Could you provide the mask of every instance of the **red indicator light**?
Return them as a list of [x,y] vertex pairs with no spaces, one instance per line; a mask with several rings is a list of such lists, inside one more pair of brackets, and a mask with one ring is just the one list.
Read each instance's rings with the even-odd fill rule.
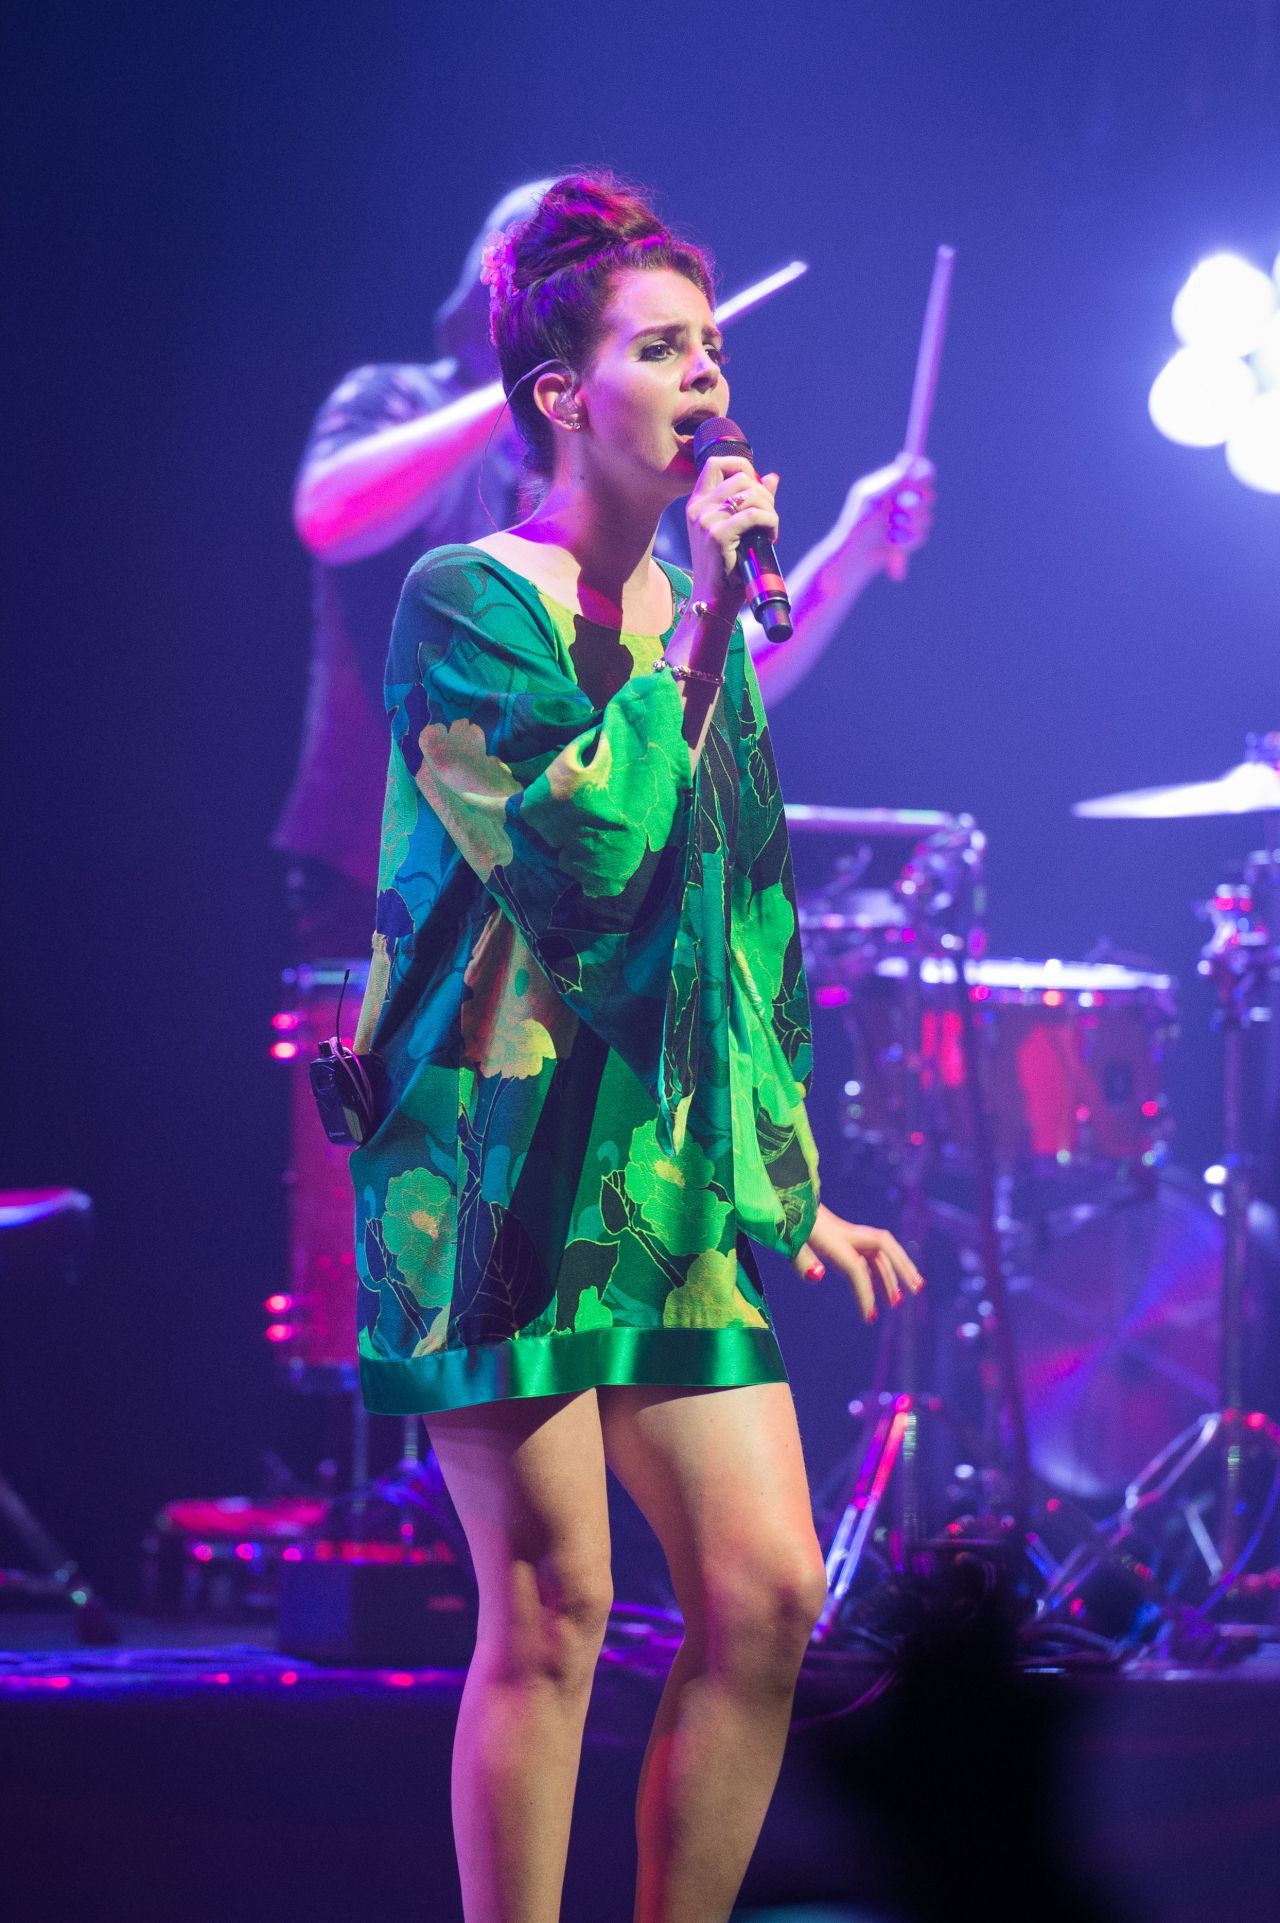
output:
[[213,1675],[211,1680],[216,1683],[224,1685],[229,1684],[231,1680],[229,1672],[218,1672]]
[[385,1679],[389,1685],[399,1687],[413,1687],[415,1680],[413,1674],[409,1672],[390,1672]]
[[1064,999],[1062,991],[1054,989],[1045,990],[1042,997],[1044,1005],[1051,1007],[1058,1007],[1062,1005]]
[[989,999],[991,991],[989,985],[979,984],[971,988],[970,993],[971,1000],[980,1002]]
[[59,1675],[48,1678],[48,1687],[56,1689],[64,1689],[70,1687],[72,1680],[70,1676],[62,1675]]
[[1148,1118],[1154,1118],[1160,1113],[1160,1102],[1153,1099],[1142,1102],[1141,1113]]
[[207,1562],[213,1559],[213,1549],[208,1543],[198,1543],[193,1547],[192,1554],[194,1559],[200,1562]]
[[279,1315],[287,1312],[294,1306],[293,1297],[285,1294],[272,1294],[265,1299],[263,1306],[266,1311],[273,1315]]
[[1082,1106],[1075,1109],[1075,1120],[1079,1123],[1083,1124],[1089,1122],[1091,1111],[1086,1107]]
[[298,1562],[302,1560],[302,1549],[295,1545],[292,1545],[285,1548],[283,1552],[282,1559],[292,1562]]
[[1265,1427],[1266,1419],[1264,1412],[1256,1411],[1248,1414],[1245,1419],[1245,1425],[1252,1430],[1260,1430]]
[[270,1054],[275,1060],[286,1061],[294,1059],[299,1053],[298,1043],[289,1041],[277,1041],[270,1047]]
[[1050,1497],[1046,1503],[1046,1510],[1050,1513],[1057,1513],[1061,1508],[1061,1500],[1056,1497]]
[[296,1684],[298,1680],[298,1673],[293,1671],[287,1671],[280,1674],[279,1680],[282,1685],[288,1686]]
[[846,1005],[850,999],[850,992],[840,985],[830,985],[817,988],[815,992],[815,1003],[821,1007],[836,1007]]
[[295,1011],[282,1011],[273,1015],[271,1019],[271,1025],[277,1032],[287,1032],[295,1030],[300,1026],[301,1016]]
[[249,1561],[253,1560],[257,1552],[255,1547],[252,1543],[242,1542],[235,1546],[235,1556],[244,1561]]
[[265,1339],[277,1344],[289,1341],[293,1336],[295,1332],[292,1324],[278,1322],[268,1325],[264,1332]]

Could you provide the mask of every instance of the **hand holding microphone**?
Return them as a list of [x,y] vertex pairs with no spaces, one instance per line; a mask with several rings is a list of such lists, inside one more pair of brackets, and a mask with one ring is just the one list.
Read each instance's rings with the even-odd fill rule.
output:
[[[769,640],[782,642],[792,634],[791,606],[773,545],[779,527],[774,502],[778,475],[756,476],[750,446],[740,428],[726,417],[713,417],[700,422],[693,437],[693,455],[700,475],[687,509],[696,598],[723,605],[734,578]],[[704,576],[715,571],[712,554],[718,555],[718,579],[714,584]]]

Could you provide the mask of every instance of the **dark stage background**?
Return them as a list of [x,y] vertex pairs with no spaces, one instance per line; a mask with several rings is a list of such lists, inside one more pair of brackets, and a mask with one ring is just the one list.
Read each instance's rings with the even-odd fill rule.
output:
[[[0,1463],[117,1598],[131,1594],[142,1527],[163,1499],[255,1489],[264,1448],[301,1449],[299,1412],[274,1378],[260,1303],[284,1276],[285,1074],[266,1054],[287,936],[269,831],[294,764],[306,671],[308,570],[288,519],[292,473],[315,405],[359,361],[430,357],[430,320],[483,213],[506,185],[569,163],[609,163],[640,178],[718,255],[726,288],[799,254],[812,274],[733,333],[733,407],[783,478],[784,559],[827,527],[849,479],[898,447],[933,247],[945,238],[960,250],[933,449],[941,472],[937,533],[904,587],[874,586],[825,664],[774,716],[784,782],[792,800],[967,808],[989,832],[993,952],[1081,957],[1102,933],[1183,978],[1184,1037],[1171,1073],[1181,1160],[1198,1169],[1214,1149],[1219,1108],[1191,905],[1250,844],[1250,824],[1112,825],[1074,822],[1068,804],[1104,790],[1213,775],[1240,758],[1245,730],[1280,725],[1276,598],[1280,503],[1235,484],[1220,458],[1168,445],[1146,419],[1146,386],[1172,346],[1168,304],[1198,255],[1228,245],[1268,265],[1280,243],[1280,16],[1267,0],[1080,0],[1070,8],[909,1],[889,9],[829,0],[728,9],[278,4],[192,4],[177,8],[25,7],[12,20],[3,96],[16,163],[18,332],[8,347],[8,665],[5,1184],[78,1183],[97,1203],[97,1251],[80,1290],[0,1299]],[[865,1381],[870,1356],[845,1300],[775,1276],[773,1287],[817,1472],[828,1466],[840,1395]]]

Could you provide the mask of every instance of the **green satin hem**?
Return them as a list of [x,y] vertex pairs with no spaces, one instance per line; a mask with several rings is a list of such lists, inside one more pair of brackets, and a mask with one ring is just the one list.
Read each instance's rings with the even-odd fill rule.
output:
[[365,1404],[370,1413],[393,1415],[427,1413],[509,1399],[576,1393],[596,1386],[663,1385],[702,1388],[742,1386],[788,1379],[776,1339],[771,1329],[738,1325],[722,1328],[601,1329],[493,1342],[411,1358],[391,1358],[377,1354],[363,1329],[359,1338],[360,1383]]

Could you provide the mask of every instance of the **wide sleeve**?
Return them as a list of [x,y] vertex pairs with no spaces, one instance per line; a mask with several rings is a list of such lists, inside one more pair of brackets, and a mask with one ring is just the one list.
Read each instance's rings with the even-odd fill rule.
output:
[[743,650],[734,761],[741,803],[734,850],[730,928],[730,971],[733,984],[730,1052],[734,1101],[734,1147],[739,1210],[754,1238],[794,1256],[812,1228],[819,1198],[817,1154],[805,1103],[813,1063],[810,1016],[787,826],[774,755],[753,665]]
[[395,756],[461,856],[507,915],[566,1004],[630,1065],[660,1103],[673,952],[681,916],[693,781],[678,689],[667,673],[637,674],[599,710],[578,687],[557,631],[539,602],[475,559],[447,550],[424,558],[407,578],[393,630],[386,682]]

